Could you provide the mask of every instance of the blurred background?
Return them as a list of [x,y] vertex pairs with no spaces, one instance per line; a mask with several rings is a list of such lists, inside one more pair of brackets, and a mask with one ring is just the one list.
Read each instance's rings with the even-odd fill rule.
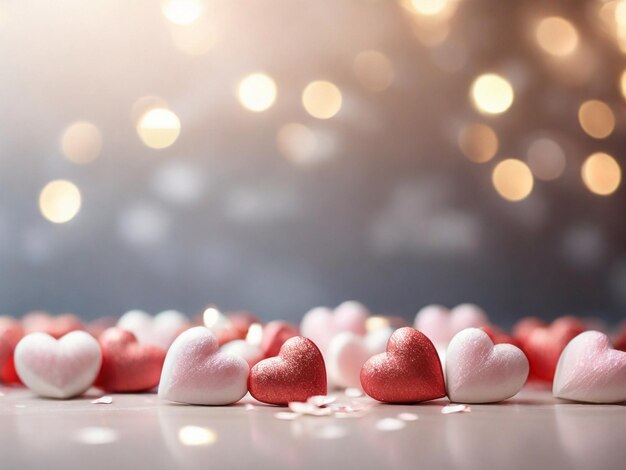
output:
[[76,313],[87,319],[141,308],[154,312],[171,308],[194,314],[210,301],[225,309],[249,309],[264,318],[299,319],[309,308],[357,298],[377,312],[411,317],[424,304],[474,302],[484,307],[496,323],[506,326],[524,314],[552,318],[561,314],[596,315],[617,323],[626,308],[626,201],[623,181],[626,83],[626,1],[377,0],[178,0],[154,1],[92,0],[0,1],[0,297],[2,313],[20,314],[33,309]]

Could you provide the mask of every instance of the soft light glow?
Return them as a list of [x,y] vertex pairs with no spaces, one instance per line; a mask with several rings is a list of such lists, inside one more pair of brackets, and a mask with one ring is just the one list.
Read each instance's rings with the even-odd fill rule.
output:
[[277,134],[276,141],[279,151],[288,159],[299,164],[306,164],[312,162],[316,159],[316,153],[318,146],[316,135],[309,127],[299,123],[290,123],[281,127]]
[[559,17],[549,17],[541,20],[538,24],[536,30],[536,38],[541,48],[546,52],[555,56],[567,56],[576,50],[579,40],[578,33],[575,27],[566,19]]
[[302,102],[305,109],[311,116],[320,119],[328,119],[336,115],[342,107],[342,95],[338,87],[332,83],[327,81],[315,81],[308,84],[304,90],[302,96]]
[[246,337],[246,341],[250,344],[257,346],[261,344],[263,333],[263,326],[258,323],[253,323],[248,329]]
[[213,331],[219,330],[224,328],[229,324],[227,317],[219,310],[215,307],[209,307],[204,310],[203,315],[203,322],[205,326]]
[[180,134],[181,126],[179,118],[171,110],[163,108],[155,108],[146,112],[141,118],[137,127],[137,131],[141,139],[146,146],[156,149],[162,149],[171,146],[178,138]]
[[580,106],[578,114],[580,125],[585,132],[592,137],[599,139],[606,138],[613,132],[615,125],[615,117],[613,112],[607,104],[598,100],[590,100],[585,102]]
[[582,167],[581,175],[584,183],[591,192],[598,195],[607,196],[615,192],[621,183],[621,169],[617,161],[611,156],[603,152],[599,152],[593,154],[586,159]]
[[487,73],[480,76],[473,82],[471,89],[471,97],[477,110],[483,113],[492,114],[499,114],[504,112],[512,105],[514,97],[513,89],[510,83],[504,78],[496,74]]
[[68,126],[64,131],[61,137],[61,152],[69,161],[80,164],[84,164],[94,161],[99,155],[102,148],[102,135],[99,129],[92,123],[85,121],[77,121]]
[[531,143],[528,149],[527,156],[527,162],[532,172],[536,178],[547,181],[559,178],[564,172],[566,161],[565,154],[559,144],[548,138],[539,138]]
[[462,128],[458,137],[458,145],[467,158],[472,161],[478,163],[483,163],[492,159],[498,150],[498,139],[496,134],[491,127],[480,123],[472,123]]
[[131,108],[130,115],[132,121],[135,126],[137,126],[143,116],[149,111],[156,108],[168,108],[168,104],[163,98],[156,96],[144,96],[137,99],[133,104]]
[[365,325],[367,331],[370,332],[389,327],[390,325],[390,321],[387,317],[379,316],[372,316],[367,319]]
[[258,112],[265,111],[273,105],[276,99],[277,91],[276,85],[273,79],[267,75],[262,73],[254,73],[244,78],[240,83],[238,89],[238,95],[240,103],[246,108],[252,111]]
[[81,195],[79,189],[72,182],[65,180],[55,180],[48,183],[42,190],[39,197],[39,207],[42,214],[49,221],[55,223],[64,223],[69,221],[75,217],[79,211],[81,206]]
[[73,440],[81,444],[94,445],[98,445],[109,444],[119,440],[119,435],[114,429],[103,427],[87,427],[77,430],[73,435]]
[[623,97],[626,101],[626,70],[624,70],[621,75],[620,78],[620,90]]
[[356,57],[353,65],[355,74],[363,86],[370,91],[378,92],[383,91],[390,86],[394,78],[394,72],[392,63],[385,55],[378,51],[372,50],[360,52]]
[[203,427],[187,425],[179,429],[178,438],[181,443],[186,446],[205,446],[214,444],[217,440],[217,434],[211,429]]
[[504,199],[515,202],[525,199],[531,192],[533,188],[533,176],[528,166],[522,161],[515,159],[507,159],[498,163],[493,171],[492,178],[493,185],[497,191]]
[[208,53],[216,43],[217,39],[215,28],[207,21],[198,21],[194,23],[186,26],[172,25],[170,32],[173,43],[182,53],[192,56],[200,56]]
[[429,16],[436,15],[444,11],[448,5],[450,0],[410,0],[410,4],[413,10],[417,13],[422,15]]
[[177,25],[190,25],[200,18],[204,10],[204,3],[200,0],[164,0],[162,3],[162,12],[166,19]]

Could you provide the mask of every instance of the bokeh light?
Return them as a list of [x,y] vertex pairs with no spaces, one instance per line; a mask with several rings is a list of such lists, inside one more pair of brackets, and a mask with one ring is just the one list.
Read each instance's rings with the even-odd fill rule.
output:
[[534,176],[539,179],[546,181],[557,179],[563,174],[566,163],[565,153],[559,144],[550,138],[538,138],[531,143],[527,152],[527,162]]
[[217,35],[214,26],[207,21],[200,20],[188,25],[183,26],[177,25],[172,25],[170,31],[171,38],[175,46],[183,53],[192,56],[198,56],[206,54],[211,50],[217,41]]
[[61,137],[61,151],[65,158],[74,163],[81,164],[85,164],[93,161],[99,156],[102,149],[103,141],[102,135],[99,129],[92,123],[85,121],[77,121],[68,126],[64,131]]
[[302,96],[302,102],[305,109],[311,116],[320,119],[327,119],[331,118],[337,114],[341,108],[342,104],[342,94],[338,87],[329,81],[320,80],[309,83],[304,90]]
[[500,195],[505,199],[512,202],[524,200],[532,191],[534,182],[532,173],[527,165],[520,160],[511,158],[499,162],[494,169],[492,175],[492,181],[495,188]]
[[137,126],[137,133],[145,145],[151,148],[158,149],[166,148],[172,145],[178,138],[180,134],[181,126],[179,118],[171,110],[164,108],[154,108],[146,112],[141,118]]
[[410,0],[410,6],[416,13],[427,16],[437,15],[443,12],[449,4],[450,0]]
[[477,110],[482,113],[493,114],[499,114],[505,112],[512,105],[514,98],[514,92],[510,83],[500,75],[490,73],[479,76],[473,83],[471,89],[471,98]]
[[168,104],[166,100],[160,97],[156,96],[142,96],[135,101],[132,106],[130,111],[130,115],[133,125],[137,126],[143,116],[149,111],[153,109],[160,108],[169,108]]
[[625,70],[621,73],[620,78],[620,80],[619,85],[621,93],[624,99],[626,100],[626,70]]
[[606,153],[598,152],[589,156],[583,164],[581,173],[583,181],[586,186],[592,193],[603,196],[607,196],[615,192],[621,183],[621,169],[618,163],[613,157]]
[[613,112],[607,104],[598,100],[587,100],[580,106],[578,114],[579,122],[583,130],[589,135],[597,139],[602,139],[607,137],[613,132],[615,125],[615,117]]
[[48,221],[59,224],[67,222],[74,218],[80,210],[81,204],[81,195],[77,186],[71,182],[66,180],[54,180],[45,185],[41,191],[39,197],[39,207],[42,214]]
[[204,446],[214,444],[217,440],[217,434],[211,429],[203,427],[189,425],[187,426],[181,427],[178,434],[179,440],[183,445],[190,446]]
[[281,127],[277,133],[276,140],[277,146],[282,155],[295,163],[304,164],[314,162],[318,145],[318,140],[314,132],[308,127],[299,123],[288,123]]
[[205,7],[203,0],[163,0],[161,8],[164,16],[171,22],[177,25],[190,25],[199,19],[203,12]]
[[561,17],[548,17],[541,20],[538,24],[536,30],[536,38],[539,45],[544,51],[554,56],[565,56],[569,55],[575,51],[578,45],[579,39],[578,32],[571,22]]
[[394,71],[392,63],[387,56],[380,52],[375,50],[369,50],[359,53],[355,58],[353,66],[356,77],[365,88],[371,91],[378,92],[386,90],[392,84],[394,77]]
[[495,155],[498,149],[498,138],[494,130],[490,127],[481,123],[472,123],[465,126],[460,130],[458,138],[458,145],[466,157],[470,160],[477,163],[483,163],[492,159]]
[[247,109],[256,112],[264,111],[270,108],[275,102],[277,94],[277,88],[273,79],[264,73],[253,73],[244,78],[239,84],[238,89],[238,97],[241,104]]

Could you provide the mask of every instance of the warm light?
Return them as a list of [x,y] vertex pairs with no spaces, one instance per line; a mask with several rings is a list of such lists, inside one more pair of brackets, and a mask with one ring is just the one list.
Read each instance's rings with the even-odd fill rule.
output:
[[68,160],[80,164],[89,163],[98,157],[102,148],[102,135],[99,129],[92,123],[85,121],[78,121],[73,123],[65,129],[61,137],[61,151]]
[[603,196],[607,196],[615,192],[619,186],[621,181],[621,169],[617,161],[611,156],[605,153],[599,152],[593,154],[586,159],[582,167],[582,178],[584,183],[591,192]]
[[156,96],[144,96],[137,99],[133,104],[130,112],[130,116],[133,123],[136,126],[144,115],[149,111],[156,108],[168,108],[168,104],[163,98]]
[[448,6],[449,0],[410,0],[410,4],[412,8],[416,13],[429,16],[436,15],[444,11],[447,6]]
[[513,89],[510,83],[504,78],[496,74],[485,74],[480,76],[473,82],[471,90],[471,97],[477,110],[484,113],[493,114],[498,114],[504,112],[512,105],[514,97]]
[[342,107],[342,96],[339,88],[332,83],[327,81],[315,81],[308,84],[304,90],[302,96],[302,102],[304,107],[309,114],[319,119],[328,119],[336,115]]
[[579,39],[577,31],[571,23],[563,18],[559,17],[549,17],[541,20],[537,26],[536,31],[536,38],[541,48],[548,53],[555,56],[565,56],[571,54],[577,48]]
[[394,78],[394,70],[391,62],[383,53],[373,50],[359,52],[354,61],[354,71],[358,79],[366,89],[377,92],[387,89],[391,84]]
[[189,25],[199,19],[204,10],[204,3],[200,0],[164,0],[162,4],[162,14],[171,22],[178,25]]
[[246,341],[250,344],[257,346],[261,344],[263,333],[263,326],[258,323],[253,323],[248,329],[246,337]]
[[208,428],[196,426],[189,426],[181,427],[178,434],[179,440],[183,445],[190,446],[205,446],[214,444],[217,440],[217,434],[212,430]]
[[620,78],[620,90],[625,100],[626,100],[626,70],[624,70],[621,75]]
[[81,206],[81,195],[79,189],[72,182],[65,180],[55,180],[48,183],[42,190],[39,197],[39,205],[42,215],[48,220],[54,223],[64,223],[69,221],[75,217],[79,211]]
[[615,125],[615,117],[610,107],[604,102],[597,100],[590,100],[585,102],[580,106],[578,115],[580,124],[585,132],[592,137],[599,139],[605,138],[613,132]]
[[163,108],[154,108],[145,113],[140,120],[137,126],[137,131],[141,139],[146,146],[156,149],[162,149],[170,146],[176,141],[179,136],[181,127],[179,118],[171,110]]
[[494,168],[492,176],[492,181],[497,192],[505,199],[512,201],[520,201],[526,198],[531,192],[533,188],[533,176],[528,166],[520,160],[514,159],[508,159],[502,161]]
[[228,324],[228,320],[216,307],[210,307],[205,309],[203,313],[203,322],[206,327],[214,331],[225,328]]
[[182,53],[193,56],[198,56],[206,54],[212,49],[217,39],[214,27],[206,21],[198,21],[191,25],[185,26],[181,26],[173,25],[170,32],[173,43]]
[[389,327],[390,326],[390,322],[388,318],[381,316],[372,316],[367,319],[365,325],[367,331],[370,332]]
[[459,147],[468,159],[477,163],[483,163],[492,159],[498,150],[498,139],[496,134],[490,126],[478,123],[474,123],[465,126],[459,133],[458,142]]
[[527,161],[530,168],[536,178],[547,181],[556,179],[562,175],[564,171],[566,162],[565,154],[559,144],[548,138],[539,138],[530,145],[527,154]]
[[238,90],[239,101],[244,107],[252,111],[258,112],[265,111],[273,105],[276,99],[277,89],[274,80],[270,77],[262,73],[253,73],[242,80],[239,85]]
[[310,163],[316,160],[316,153],[318,146],[317,138],[312,130],[303,124],[295,123],[290,123],[281,127],[277,134],[276,141],[279,151],[287,158],[295,163],[304,164]]

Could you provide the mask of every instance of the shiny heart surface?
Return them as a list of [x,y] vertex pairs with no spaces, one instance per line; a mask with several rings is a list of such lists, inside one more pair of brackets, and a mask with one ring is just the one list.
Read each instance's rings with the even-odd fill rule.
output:
[[360,379],[363,390],[370,396],[378,401],[392,403],[407,403],[424,401],[445,397],[445,389],[443,372],[439,358],[433,344],[424,334],[413,328],[405,327],[395,331],[389,340],[386,352],[373,356],[364,364],[360,374]]
[[430,305],[423,308],[417,313],[414,323],[415,328],[424,334],[438,347],[445,347],[457,333],[466,328],[477,328],[489,324],[488,318],[485,312],[479,307],[473,304],[461,304],[451,310],[439,305]]
[[553,383],[553,393],[555,397],[584,402],[597,403],[617,403],[626,401],[626,352],[612,349],[609,338],[603,333],[596,331],[587,331],[580,334],[570,341],[563,351],[559,359]]
[[109,392],[136,392],[149,390],[157,386],[159,382],[166,351],[158,346],[138,343],[135,334],[117,327],[112,327],[104,331],[98,339],[102,353],[102,365],[94,386]]
[[20,379],[27,387],[40,396],[61,399],[77,396],[85,392],[93,383],[100,369],[102,357],[98,342],[88,333],[81,331],[74,331],[57,340],[48,334],[44,333],[32,333],[26,336],[17,344],[14,355],[15,367]]
[[167,350],[178,335],[189,328],[191,325],[189,318],[180,312],[173,310],[167,310],[153,316],[142,310],[131,310],[120,317],[117,323],[117,326],[128,331],[132,332],[140,343],[150,344],[155,345]]
[[294,401],[304,402],[311,396],[327,394],[327,380],[324,360],[317,346],[310,339],[300,336],[296,336],[286,341],[281,348],[278,356],[266,359],[258,363],[251,369],[248,381],[248,389],[253,397],[262,402],[279,405],[284,405]]
[[22,319],[22,324],[25,334],[36,332],[46,333],[57,339],[73,331],[79,331],[85,329],[82,321],[75,315],[67,313],[55,316],[53,316],[44,311],[34,311],[26,314]]
[[247,382],[249,367],[246,361],[238,356],[220,352],[216,336],[208,329],[204,327],[195,327],[185,331],[176,338],[167,352],[161,375],[158,394],[161,399],[182,403],[204,405],[228,405],[238,401],[247,393]]
[[23,336],[23,329],[18,321],[11,317],[1,316],[0,319],[0,381],[7,381],[9,372],[4,370],[11,367],[13,353],[16,345]]
[[447,395],[451,401],[459,403],[489,403],[502,401],[513,396],[521,390],[528,376],[529,366],[527,358],[519,348],[511,344],[494,344],[487,333],[481,329],[469,328],[458,333],[452,340],[447,349],[445,370]]

